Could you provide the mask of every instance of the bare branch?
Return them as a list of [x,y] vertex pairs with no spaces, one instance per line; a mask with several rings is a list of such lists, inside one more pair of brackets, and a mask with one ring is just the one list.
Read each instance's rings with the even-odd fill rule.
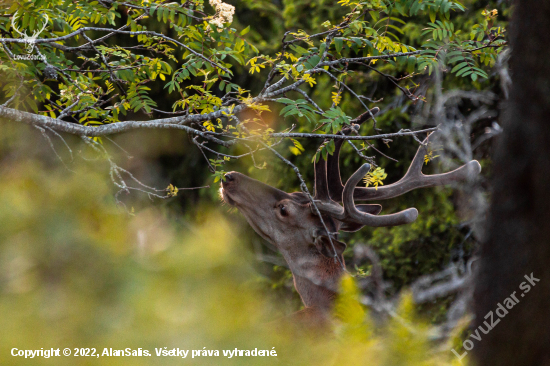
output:
[[405,130],[401,130],[395,133],[381,134],[369,136],[342,135],[336,134],[324,134],[302,133],[273,133],[269,136],[274,137],[281,137],[304,138],[329,139],[354,140],[374,140],[385,139],[395,137],[417,135],[424,134],[435,131],[439,128],[437,127],[430,128],[416,131]]

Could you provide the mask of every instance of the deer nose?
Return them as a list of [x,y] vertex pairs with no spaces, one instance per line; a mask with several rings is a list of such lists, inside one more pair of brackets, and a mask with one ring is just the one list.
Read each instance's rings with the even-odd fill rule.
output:
[[234,176],[230,173],[228,173],[224,175],[225,181],[230,182],[234,180]]

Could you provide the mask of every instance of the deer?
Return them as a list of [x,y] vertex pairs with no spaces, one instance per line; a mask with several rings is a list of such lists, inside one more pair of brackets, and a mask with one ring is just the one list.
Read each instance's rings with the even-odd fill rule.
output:
[[[338,287],[342,276],[346,270],[343,254],[346,244],[338,240],[339,231],[354,232],[365,226],[376,227],[385,227],[410,224],[418,218],[418,210],[413,207],[393,214],[379,215],[383,207],[378,203],[356,204],[355,201],[380,201],[400,196],[414,189],[440,186],[472,179],[481,172],[480,162],[473,160],[450,172],[430,175],[423,175],[422,168],[427,151],[428,135],[418,149],[405,175],[397,182],[376,187],[358,187],[357,185],[370,169],[370,165],[365,163],[343,184],[340,176],[339,157],[344,139],[335,140],[335,151],[325,159],[321,158],[314,166],[314,193],[313,200],[322,218],[322,222],[313,206],[310,197],[304,192],[287,193],[235,171],[226,173],[222,181],[220,191],[223,200],[229,205],[237,208],[257,234],[275,247],[282,255],[292,273],[295,288],[304,304],[304,309],[300,312],[308,319],[329,319],[338,291]],[[347,136],[360,125],[379,112],[377,107],[352,120],[350,125],[340,131]]]

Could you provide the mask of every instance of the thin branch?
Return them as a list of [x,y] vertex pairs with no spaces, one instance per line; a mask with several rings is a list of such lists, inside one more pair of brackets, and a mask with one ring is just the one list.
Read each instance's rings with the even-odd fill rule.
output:
[[414,131],[406,130],[401,130],[395,133],[381,134],[369,136],[340,135],[336,134],[324,134],[302,133],[274,133],[270,134],[270,137],[280,137],[303,138],[328,139],[357,140],[374,140],[385,139],[394,137],[409,136],[414,136],[419,134],[423,134],[438,130],[438,127],[434,127],[426,129]]
[[49,127],[45,126],[43,127],[59,138],[63,143],[66,147],[69,152],[71,157],[71,161],[75,160],[74,159],[73,152],[72,150],[64,138],[58,133],[54,130]]
[[398,160],[389,156],[385,154],[379,150],[373,145],[367,141],[366,141],[369,146],[370,147],[377,152],[388,159],[393,160],[391,161],[399,162]]
[[42,135],[48,142],[48,143],[56,156],[61,162],[65,167],[68,170],[72,172],[74,172],[67,166],[65,162],[61,157],[55,148],[55,147],[52,141],[48,135],[46,133],[45,128],[35,125],[34,127],[40,131]]
[[75,102],[71,104],[63,110],[61,112],[57,118],[60,119],[64,118],[64,117],[68,116],[68,114],[71,110],[73,108],[80,102],[80,96],[82,95],[78,95]]
[[108,70],[110,75],[110,80],[117,85],[123,94],[126,95],[126,93],[121,83],[120,84],[120,79],[116,77],[104,54],[97,49],[93,43],[93,41],[85,34],[87,33],[82,33],[83,37],[90,42],[90,45],[96,53],[100,56],[103,63]]
[[386,74],[371,66],[362,62],[355,62],[364,66],[365,66],[370,69],[381,75],[389,80],[398,88],[403,92],[403,94],[413,101],[419,100],[420,98],[413,95],[409,90],[405,88],[400,86],[397,81],[393,76]]
[[309,96],[306,92],[298,88],[296,90],[303,95],[305,99],[317,109],[317,113],[322,115],[324,112]]
[[396,57],[409,56],[421,54],[423,50],[408,52],[391,54],[374,56],[363,57],[353,58],[343,58],[332,61],[325,61],[318,64],[317,67],[330,66],[340,64],[349,63],[359,61],[364,61],[362,62],[381,59],[388,59]]
[[[345,83],[341,82],[341,85],[345,87],[350,93],[356,97],[365,109],[369,112],[370,116],[373,121],[374,127],[375,130],[379,131],[379,130],[376,126],[377,121],[376,120],[374,116],[370,111],[370,110],[363,101],[361,97],[358,95],[348,86]],[[328,71],[323,69],[318,70],[326,74],[330,77],[337,82],[338,82],[338,78],[337,78]]]
[[214,174],[216,171],[217,170],[213,167],[205,153],[204,154],[203,146],[195,139],[197,139],[196,137],[192,139],[193,142],[199,149],[208,165],[208,167],[211,173]]
[[[118,2],[118,5],[124,6],[130,8],[143,10],[148,11],[150,10],[150,7],[145,7],[126,2]],[[198,21],[202,21],[205,19],[191,15],[186,12],[176,8],[174,10],[179,13],[183,14],[187,17],[191,18]],[[101,1],[112,5],[115,1],[113,0],[103,0]],[[192,9],[184,8],[189,11],[193,11]]]

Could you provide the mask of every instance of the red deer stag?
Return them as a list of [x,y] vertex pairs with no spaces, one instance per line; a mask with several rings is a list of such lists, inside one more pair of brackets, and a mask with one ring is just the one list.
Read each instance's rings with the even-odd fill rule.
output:
[[[348,179],[345,185],[341,183],[339,164],[339,154],[343,139],[335,141],[335,151],[326,161],[322,159],[315,166],[315,193],[314,200],[329,231],[325,231],[321,221],[312,208],[307,195],[301,192],[287,193],[236,172],[227,173],[221,187],[222,198],[230,205],[237,207],[256,232],[263,238],[275,246],[281,252],[293,275],[295,288],[300,295],[305,307],[307,317],[316,316],[325,317],[329,314],[338,289],[339,280],[344,271],[340,263],[344,263],[342,254],[347,245],[338,240],[338,231],[357,231],[365,225],[375,227],[409,224],[416,220],[418,212],[414,207],[390,215],[378,215],[383,207],[378,204],[366,204],[356,205],[354,201],[371,201],[388,199],[399,196],[416,188],[433,187],[475,177],[481,170],[479,163],[474,160],[450,172],[442,174],[424,175],[421,171],[426,153],[427,138],[418,150],[405,176],[395,183],[378,187],[355,187],[370,169],[369,164],[364,164]],[[368,120],[371,114],[367,112],[352,121],[352,126]],[[351,128],[347,127],[341,131],[346,134],[351,133]],[[377,113],[379,108],[374,108],[371,113]]]

